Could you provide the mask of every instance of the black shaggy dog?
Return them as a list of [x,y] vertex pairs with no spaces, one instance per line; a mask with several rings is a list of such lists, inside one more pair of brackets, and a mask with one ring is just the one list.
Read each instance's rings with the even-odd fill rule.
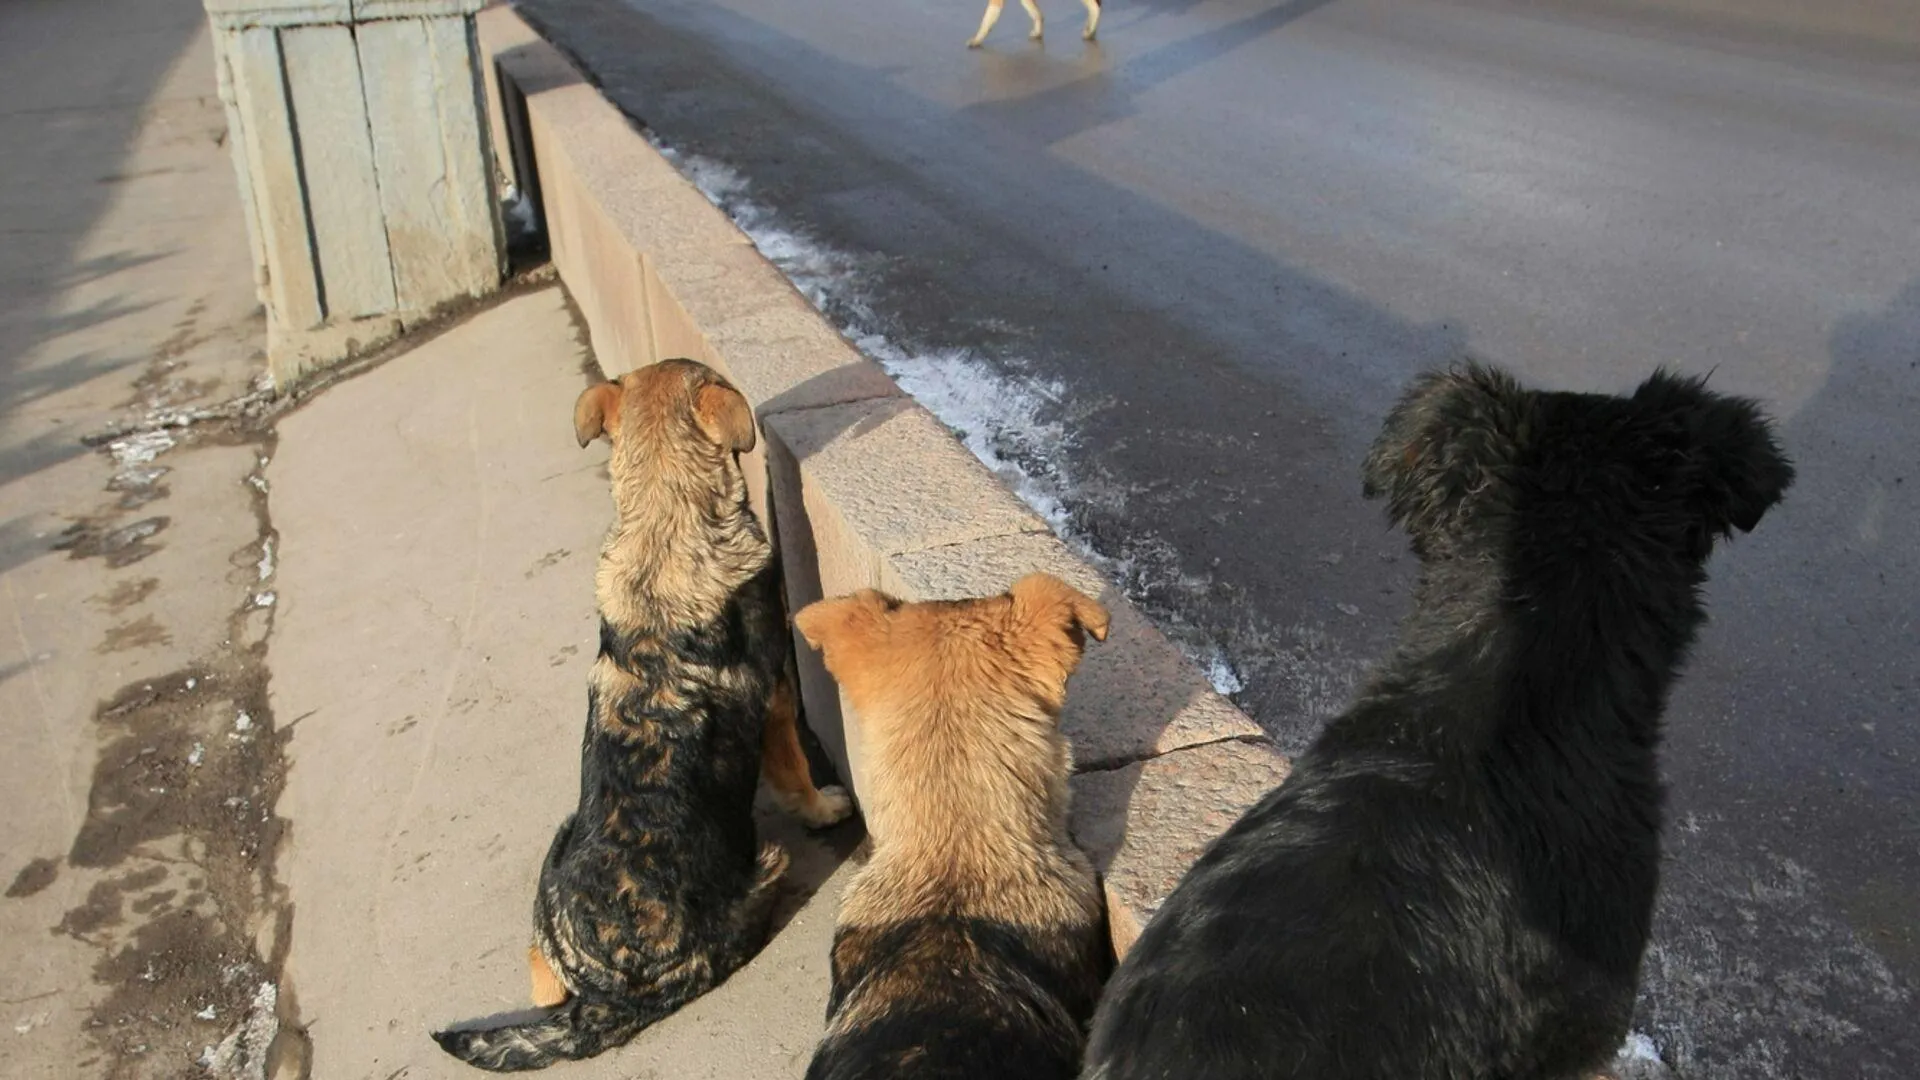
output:
[[1573,1080],[1604,1065],[1625,1037],[1656,891],[1662,794],[1655,757],[1665,699],[1704,615],[1700,591],[1715,538],[1752,529],[1789,486],[1794,472],[1754,403],[1705,391],[1701,381],[1657,373],[1628,397],[1528,391],[1492,368],[1475,366],[1422,377],[1395,407],[1364,465],[1364,487],[1410,535],[1423,567],[1399,647],[1277,787],[1221,837],[1193,867],[1122,962],[1095,1017],[1084,1075],[1091,1080]]
[[604,434],[613,443],[609,464],[618,519],[602,547],[596,583],[602,641],[590,678],[578,807],[557,832],[541,869],[530,954],[534,1004],[558,1007],[539,1020],[490,1029],[442,1031],[433,1036],[449,1053],[481,1068],[513,1072],[591,1056],[615,1046],[722,981],[754,955],[764,942],[785,853],[757,845],[752,803],[763,768],[778,800],[815,826],[846,817],[849,800],[839,788],[814,789],[799,745],[786,663],[792,647],[772,551],[749,505],[738,455],[755,446],[754,419],[745,399],[713,371],[691,360],[667,360],[586,390],[575,409],[580,445]]

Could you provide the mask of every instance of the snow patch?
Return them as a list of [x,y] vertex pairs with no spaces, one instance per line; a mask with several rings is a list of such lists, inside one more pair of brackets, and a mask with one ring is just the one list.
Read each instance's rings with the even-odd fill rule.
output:
[[1628,1036],[1603,1076],[1608,1080],[1669,1080],[1673,1074],[1660,1056],[1656,1045],[1650,1037],[1638,1031],[1632,1031]]
[[881,334],[868,334],[855,340],[861,350],[881,364],[895,381],[957,435],[969,451],[1013,489],[1059,536],[1087,556],[1094,555],[1091,546],[1073,533],[1068,507],[1072,489],[1052,454],[1068,440],[1060,424],[1042,418],[1057,405],[1064,388],[1055,382],[1008,379],[997,374],[968,349],[915,352],[901,348]]
[[257,580],[263,582],[272,576],[275,568],[274,537],[270,535],[262,542],[262,554],[257,564]]
[[161,466],[144,467],[129,466],[119,470],[111,479],[108,486],[109,490],[124,491],[143,490],[149,488],[158,480],[170,471],[169,467]]
[[1651,1038],[1639,1032],[1630,1032],[1619,1053],[1619,1057],[1626,1060],[1653,1061],[1660,1061],[1656,1045]]
[[50,1014],[46,1012],[41,1012],[23,1018],[14,1024],[13,1029],[17,1035],[27,1035],[37,1027],[44,1026],[50,1018]]
[[200,1066],[213,1076],[225,1080],[265,1080],[269,1048],[278,1034],[277,1003],[277,987],[272,982],[259,984],[243,1021],[217,1045],[206,1047],[199,1060]]
[[537,231],[535,208],[530,197],[514,185],[506,185],[502,200],[503,215],[510,237],[530,236]]
[[137,433],[115,440],[109,444],[109,450],[120,469],[124,471],[150,463],[158,456],[176,445],[176,439],[167,430],[151,430]]
[[1224,696],[1230,697],[1243,691],[1245,687],[1243,680],[1231,662],[1222,652],[1216,651],[1208,659],[1205,666],[1208,679],[1215,691]]
[[1819,1075],[1837,1047],[1858,1045],[1865,1032],[1855,1019],[1874,1018],[1885,1030],[1911,1022],[1912,993],[1852,927],[1831,917],[1813,871],[1789,858],[1762,850],[1757,856],[1731,854],[1712,839],[1717,821],[1703,815],[1692,830],[1672,830],[1654,938],[1644,960],[1639,1009],[1641,1026],[1656,1036],[1674,1070],[1692,1080],[1745,1080],[1750,1077]]

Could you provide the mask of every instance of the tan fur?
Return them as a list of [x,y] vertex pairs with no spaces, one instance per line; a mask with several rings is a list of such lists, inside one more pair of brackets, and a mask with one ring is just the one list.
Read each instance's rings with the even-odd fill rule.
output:
[[576,436],[582,449],[600,435],[611,433],[618,423],[618,408],[621,398],[620,383],[608,382],[588,388],[577,399],[574,417]]
[[1000,596],[965,601],[903,604],[873,590],[810,605],[794,619],[800,633],[823,651],[825,663],[850,698],[867,762],[863,807],[873,847],[871,860],[848,886],[840,925],[873,925],[931,915],[962,914],[1028,927],[1083,925],[1101,915],[1103,899],[1091,866],[1068,835],[1070,748],[1056,728],[1068,679],[1080,661],[1085,634],[1104,640],[1108,617],[1101,605],[1049,575],[1031,575]]
[[570,995],[568,990],[555,973],[537,946],[529,948],[532,990],[531,997],[534,1006],[541,1008],[556,1006],[566,1001]]
[[[622,627],[660,627],[698,623],[712,617],[739,586],[761,570],[771,558],[771,548],[757,523],[743,528],[740,494],[746,485],[731,444],[753,445],[751,413],[742,397],[702,365],[687,361],[665,361],[627,373],[620,380],[587,388],[576,405],[576,435],[587,441],[604,435],[612,445],[611,475],[618,520],[602,547],[595,592],[604,616]],[[674,598],[678,611],[636,611],[631,602],[636,578],[651,582],[650,596]],[[717,490],[710,479],[718,470],[726,480]],[[730,440],[721,443],[709,428]]]
[[[713,617],[738,587],[768,565],[772,551],[758,523],[743,517],[745,479],[735,456],[756,446],[756,427],[750,405],[740,393],[703,365],[684,360],[668,360],[630,372],[618,380],[587,388],[576,401],[575,428],[582,445],[603,436],[612,444],[611,472],[618,520],[602,545],[595,593],[604,618],[627,629],[695,624]],[[762,773],[780,805],[812,827],[825,827],[849,817],[852,801],[841,787],[815,788],[800,744],[790,668],[770,703]],[[616,665],[602,661],[591,671],[602,703],[620,702],[636,683]],[[642,610],[633,603],[636,579],[650,581],[649,596],[675,598],[675,610]],[[661,709],[676,709],[679,692],[671,685],[652,691]],[[716,490],[710,481],[718,465],[726,483]],[[686,416],[703,437],[690,437]]]
[[756,429],[750,406],[742,395],[730,387],[717,384],[709,384],[701,387],[695,398],[694,417],[704,432],[717,443],[736,453],[750,452],[756,444]]
[[769,705],[763,741],[762,774],[778,805],[810,826],[823,827],[844,819],[850,812],[851,800],[842,788],[815,789],[810,767],[799,739],[798,724],[798,704],[791,668],[776,686]]

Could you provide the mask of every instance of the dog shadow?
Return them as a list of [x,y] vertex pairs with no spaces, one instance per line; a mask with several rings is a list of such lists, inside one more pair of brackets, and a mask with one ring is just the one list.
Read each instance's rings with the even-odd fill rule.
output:
[[[1147,92],[1186,73],[1202,68],[1334,2],[1330,0],[1281,0],[1241,18],[1159,46],[1114,65],[1106,64],[1050,89],[1019,97],[1002,97],[960,110],[961,114],[996,128],[1020,131],[1041,144],[1051,146],[1102,126],[1125,120],[1137,111],[1136,100]],[[1194,4],[1180,1],[1137,16],[1125,25],[1169,15],[1179,15]]]
[[535,1022],[553,1014],[557,1009],[529,1007],[465,1019],[443,1025],[438,1029],[445,1031],[481,1031]]

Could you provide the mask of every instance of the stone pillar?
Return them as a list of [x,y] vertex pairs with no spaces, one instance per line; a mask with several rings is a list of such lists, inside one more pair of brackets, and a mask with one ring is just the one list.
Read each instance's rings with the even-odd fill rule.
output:
[[268,312],[270,369],[277,385],[286,386],[312,371],[369,350],[459,300],[482,296],[500,286],[504,270],[504,242],[494,185],[473,16],[487,0],[203,0],[215,32],[219,84],[251,239],[261,300]]

